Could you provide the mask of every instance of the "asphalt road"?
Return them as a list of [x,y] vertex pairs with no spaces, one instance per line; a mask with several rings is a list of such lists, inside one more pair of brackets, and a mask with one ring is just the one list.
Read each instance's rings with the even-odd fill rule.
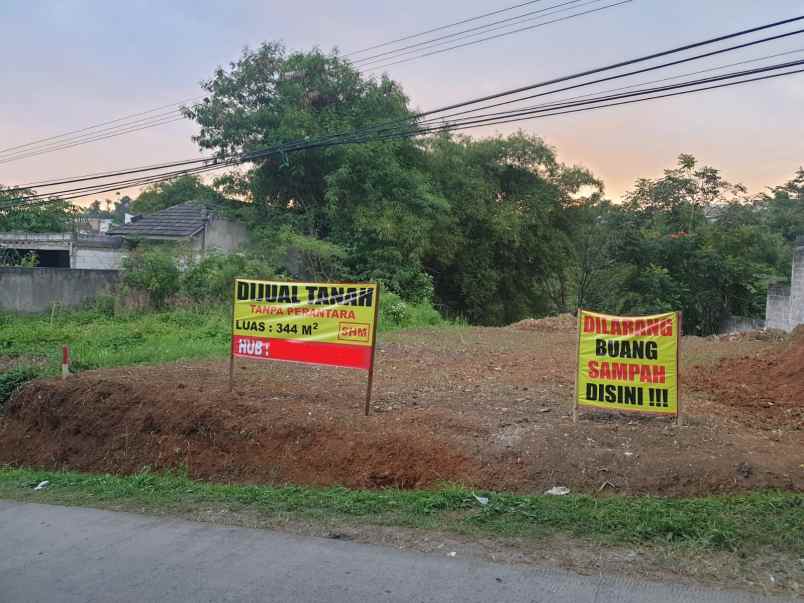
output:
[[612,577],[585,577],[559,571],[505,566],[452,557],[428,555],[334,540],[294,536],[270,531],[227,527],[105,511],[0,501],[0,600],[4,603],[31,602],[218,601],[345,602],[468,602],[623,603],[740,602],[781,601],[743,594],[693,589],[680,585],[643,583]]

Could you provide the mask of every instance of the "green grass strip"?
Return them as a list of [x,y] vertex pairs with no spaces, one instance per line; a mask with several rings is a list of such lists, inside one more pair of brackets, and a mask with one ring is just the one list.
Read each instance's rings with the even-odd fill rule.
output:
[[[511,537],[536,537],[561,534],[607,544],[645,544],[687,546],[701,549],[749,552],[767,547],[800,556],[804,551],[804,495],[798,493],[770,492],[688,499],[650,497],[528,496],[489,492],[473,492],[454,486],[435,491],[407,491],[391,489],[371,491],[293,486],[224,485],[193,481],[183,475],[145,473],[129,476],[101,475],[8,468],[0,468],[0,498],[72,505],[123,508],[164,513],[183,513],[212,508],[257,513],[266,518],[277,517],[436,529],[465,534]],[[34,486],[45,479],[51,483],[46,489],[35,493]],[[490,499],[483,506],[474,495]]]
[[[75,372],[91,369],[197,360],[220,359],[228,357],[231,334],[230,309],[226,304],[220,304],[202,308],[177,308],[165,311],[129,312],[112,315],[93,309],[61,311],[55,314],[18,315],[0,312],[0,357],[19,360],[19,365],[30,373],[29,377],[58,375],[60,371],[62,346],[69,345],[72,359],[71,370]],[[436,311],[426,304],[406,304],[400,301],[390,304],[380,315],[378,331],[384,333],[413,328],[442,328],[455,326],[440,317]]]

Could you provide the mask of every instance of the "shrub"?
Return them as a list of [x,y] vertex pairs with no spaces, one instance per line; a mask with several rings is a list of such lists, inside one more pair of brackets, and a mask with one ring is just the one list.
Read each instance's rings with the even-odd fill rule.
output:
[[211,253],[198,262],[190,265],[181,277],[181,292],[193,301],[207,302],[212,301],[228,301],[232,295],[234,278],[241,277],[270,278],[270,272],[263,263],[242,254],[229,254]]
[[390,291],[382,291],[380,297],[380,330],[391,330],[405,328],[442,325],[446,322],[436,309],[430,304],[425,302],[417,303],[404,302],[400,296]]
[[180,275],[175,255],[167,250],[156,248],[150,248],[143,250],[136,250],[125,258],[122,265],[123,283],[128,287],[146,292],[152,306],[159,309],[164,308],[169,297],[177,293],[180,281]]
[[15,390],[25,383],[37,377],[37,371],[30,367],[19,367],[0,374],[0,408],[9,399]]

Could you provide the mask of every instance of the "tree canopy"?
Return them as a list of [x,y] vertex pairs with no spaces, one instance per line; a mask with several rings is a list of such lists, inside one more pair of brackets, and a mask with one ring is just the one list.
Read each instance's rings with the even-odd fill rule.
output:
[[[238,214],[252,229],[250,254],[268,275],[335,280],[378,280],[405,300],[430,302],[442,312],[477,324],[502,325],[527,317],[587,308],[627,314],[682,310],[687,333],[713,334],[729,315],[762,316],[768,282],[789,277],[792,243],[804,233],[804,167],[789,181],[751,198],[743,186],[726,181],[718,170],[684,154],[658,178],[639,178],[621,203],[606,199],[603,183],[585,168],[561,163],[556,150],[533,134],[519,133],[482,138],[441,133],[412,139],[388,138],[267,155],[208,184],[192,174],[147,187],[136,199],[92,204],[85,215],[118,217],[122,212],[149,213],[190,200],[206,201]],[[208,95],[202,102],[182,110],[199,124],[198,147],[221,157],[352,131],[385,122],[415,121],[415,113],[400,85],[386,77],[366,78],[336,52],[291,52],[272,42],[244,52],[236,61],[218,69],[202,84]],[[73,211],[68,204],[56,203],[0,213],[0,230],[59,231],[67,228]]]
[[180,203],[188,201],[208,201],[212,202],[221,200],[223,196],[214,188],[206,184],[196,175],[183,175],[174,179],[153,184],[145,188],[130,205],[130,213],[143,214],[153,213]]
[[[41,203],[23,207],[11,204],[17,204],[20,197],[36,194],[32,189],[7,189],[0,185],[0,232],[9,232],[18,231],[39,233],[48,232],[65,232],[70,230],[76,210],[69,202],[57,200],[50,200],[46,203]],[[5,209],[3,205],[9,205]]]
[[[678,164],[656,179],[639,179],[621,204],[605,200],[603,183],[583,167],[565,165],[540,137],[522,133],[481,139],[443,134],[414,139],[379,140],[268,156],[218,179],[216,186],[223,193],[246,200],[257,251],[270,260],[277,272],[313,278],[377,279],[407,300],[431,300],[441,311],[480,324],[504,324],[528,316],[568,311],[585,306],[624,314],[683,309],[688,332],[712,333],[728,314],[761,315],[768,280],[784,278],[789,270],[790,242],[804,233],[804,169],[791,181],[751,200],[742,185],[727,182],[714,167],[700,165],[692,155],[679,155]],[[410,120],[415,113],[400,85],[384,77],[367,79],[337,53],[291,52],[273,42],[248,51],[202,84],[209,95],[184,113],[199,123],[198,145],[223,157],[285,143],[347,132],[391,120]]]

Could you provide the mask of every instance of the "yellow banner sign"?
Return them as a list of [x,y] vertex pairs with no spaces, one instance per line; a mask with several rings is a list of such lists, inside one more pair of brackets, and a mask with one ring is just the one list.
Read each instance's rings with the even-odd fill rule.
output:
[[577,406],[610,410],[673,415],[678,413],[678,350],[680,321],[678,312],[642,317],[628,317],[612,316],[585,311],[579,311],[578,373],[576,377]]
[[235,283],[234,315],[232,349],[233,356],[334,365],[365,369],[370,367],[374,342],[378,302],[378,286],[374,284],[354,284],[265,281],[237,279]]

